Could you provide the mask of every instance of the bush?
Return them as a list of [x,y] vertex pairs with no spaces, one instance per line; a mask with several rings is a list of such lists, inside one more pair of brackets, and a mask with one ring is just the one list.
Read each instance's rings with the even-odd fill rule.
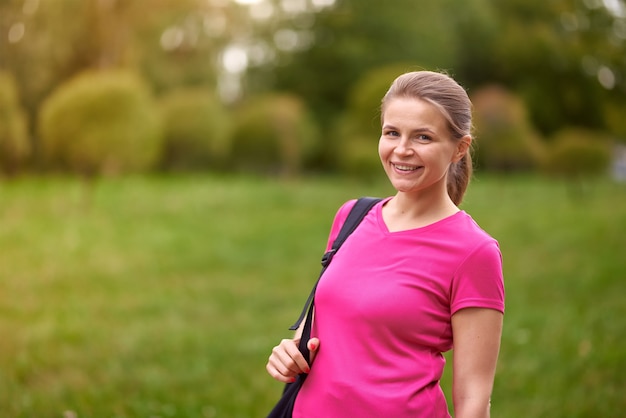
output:
[[287,94],[272,94],[252,99],[246,103],[238,111],[232,141],[233,148],[232,157],[234,164],[239,170],[266,173],[277,173],[285,175],[293,175],[299,173],[315,156],[318,150],[318,130],[312,119],[306,106],[300,98]]
[[176,170],[213,169],[223,167],[228,158],[230,148],[231,116],[213,92],[202,89],[180,89],[169,94],[160,100],[160,108],[163,124],[165,140],[162,164],[164,168]]
[[17,173],[23,167],[31,153],[31,146],[28,131],[26,114],[20,105],[15,81],[11,75],[4,72],[0,72],[0,169],[6,174],[12,175]]
[[539,167],[543,154],[543,144],[531,125],[523,101],[503,88],[496,86],[488,86],[482,88],[472,95],[472,100],[474,107],[474,123],[476,130],[477,141],[474,149],[476,165],[487,170],[512,171],[523,171]]
[[381,134],[380,109],[381,101],[394,79],[403,73],[417,69],[413,65],[398,63],[378,68],[367,73],[352,86],[348,98],[348,106],[345,113],[339,120],[334,130],[333,136],[337,139],[332,142],[338,145],[336,154],[341,156],[337,164],[344,173],[366,178],[379,176],[381,172],[381,165],[377,149],[377,145]]
[[586,175],[596,175],[607,173],[611,160],[611,150],[610,143],[604,134],[580,128],[567,128],[556,133],[554,137],[546,159],[544,168],[548,173],[572,178],[576,178]]
[[[378,152],[378,143],[380,136],[380,132],[376,133],[359,133],[364,130],[358,125],[357,119],[348,116],[344,116],[338,122],[334,130],[333,135],[337,140],[332,142],[335,144],[337,159],[335,163],[342,173],[364,179],[370,179],[378,177],[383,173],[381,163]],[[372,123],[380,124],[379,119]]]
[[162,137],[156,109],[148,90],[138,77],[128,72],[119,71],[94,72],[90,71],[77,76],[61,86],[43,103],[39,120],[39,129],[44,160],[52,166],[87,175],[143,171],[153,166],[160,157],[162,146]]
[[623,117],[626,113],[626,104],[623,103],[616,100],[607,100],[604,109],[604,113],[607,127],[616,138],[623,143],[626,143],[626,118]]

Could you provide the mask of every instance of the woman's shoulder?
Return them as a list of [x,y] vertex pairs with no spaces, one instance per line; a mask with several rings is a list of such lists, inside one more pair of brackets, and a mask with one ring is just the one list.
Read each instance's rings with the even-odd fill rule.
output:
[[[351,199],[342,203],[336,212],[332,223],[328,241],[327,248],[330,248],[331,244],[338,235],[342,225],[344,224],[350,212],[355,205],[358,199]],[[381,204],[380,200],[377,204]]]
[[455,217],[455,221],[453,225],[449,225],[455,229],[455,235],[462,235],[465,241],[472,246],[479,245],[494,244],[498,245],[497,241],[494,237],[481,227],[477,221],[468,213],[462,210]]
[[[335,215],[333,224],[343,224],[347,218],[350,212],[355,205],[359,199],[351,199],[344,202],[338,209]],[[385,201],[389,199],[389,197],[385,198],[377,198],[377,204],[380,204]]]

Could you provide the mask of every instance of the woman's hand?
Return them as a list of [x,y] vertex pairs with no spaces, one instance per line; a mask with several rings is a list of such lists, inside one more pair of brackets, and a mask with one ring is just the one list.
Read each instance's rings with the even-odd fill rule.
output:
[[[299,339],[283,339],[278,346],[274,347],[267,363],[266,369],[273,378],[284,383],[290,383],[295,381],[296,376],[302,373],[309,373],[310,369],[309,365],[298,349]],[[319,348],[319,338],[311,338],[307,344],[310,351],[310,362],[312,363]]]

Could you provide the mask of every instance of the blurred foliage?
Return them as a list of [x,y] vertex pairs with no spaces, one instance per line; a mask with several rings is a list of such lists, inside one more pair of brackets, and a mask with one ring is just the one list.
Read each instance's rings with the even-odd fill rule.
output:
[[239,32],[246,21],[243,9],[228,1],[165,0],[152,0],[148,3],[140,0],[57,0],[53,2],[30,0],[5,0],[0,3],[0,67],[12,72],[18,80],[29,113],[36,114],[41,102],[58,84],[87,69],[131,68],[142,74],[155,91],[160,92],[183,85],[215,85],[218,71],[217,61],[224,46]]
[[232,123],[231,114],[224,106],[214,92],[208,89],[196,88],[186,88],[172,91],[159,100],[160,113],[164,131],[165,141],[161,165],[164,169],[173,170],[200,170],[224,168],[229,157]]
[[611,158],[611,144],[606,135],[586,129],[576,128],[567,128],[556,133],[549,151],[547,163],[545,167],[548,172],[571,179],[577,180],[583,176],[605,174],[608,170]]
[[[624,18],[613,15],[598,2],[495,0],[450,0],[419,6],[419,13],[407,13],[415,8],[414,2],[399,0],[385,3],[345,0],[339,2],[336,8],[320,13],[313,29],[318,40],[311,48],[289,56],[272,74],[276,87],[292,89],[311,101],[314,110],[324,122],[346,107],[347,86],[369,69],[396,61],[409,61],[428,69],[447,69],[469,89],[491,82],[500,82],[521,94],[527,101],[532,122],[544,133],[549,133],[575,120],[591,127],[599,127],[604,123],[600,103],[608,96],[617,96],[626,91],[624,51]],[[598,73],[604,66],[615,74],[616,84],[610,92],[598,82]],[[562,94],[548,94],[557,90]]]
[[[557,0],[548,2],[537,0],[510,0],[504,1],[490,0],[493,29],[487,43],[467,44],[478,54],[465,64],[466,68],[472,68],[472,78],[463,79],[472,87],[488,81],[500,82],[522,95],[529,110],[532,123],[546,136],[573,122],[594,129],[603,129],[605,123],[602,112],[602,103],[610,96],[624,95],[626,88],[623,77],[626,73],[626,62],[624,58],[626,35],[618,26],[624,24],[626,15],[620,16],[614,15],[599,1],[581,1]],[[615,84],[604,79],[605,88],[599,80],[603,74],[615,79]],[[620,2],[622,13],[626,13],[623,2]]]
[[379,157],[376,151],[381,132],[381,115],[380,110],[381,100],[396,77],[402,73],[419,69],[408,63],[397,63],[373,69],[366,73],[358,80],[354,82],[348,93],[346,109],[338,120],[332,132],[333,140],[329,143],[328,148],[333,150],[332,156],[342,156],[333,162],[342,172],[364,178],[379,177],[382,169]]
[[474,120],[476,140],[474,148],[476,166],[481,169],[504,171],[520,171],[532,169],[539,166],[543,153],[542,143],[530,122],[524,105],[521,99],[514,94],[499,86],[493,85],[483,87],[475,91],[471,97],[474,107]]
[[38,136],[34,126],[44,100],[59,85],[85,70],[128,69],[139,73],[153,92],[160,96],[182,88],[210,86],[226,104],[238,109],[258,96],[282,92],[298,96],[310,110],[320,133],[315,168],[327,170],[349,165],[337,151],[337,133],[349,142],[370,142],[363,137],[379,134],[373,126],[370,134],[357,115],[375,114],[379,104],[356,98],[374,95],[377,88],[361,81],[366,75],[396,63],[408,63],[398,71],[419,69],[446,70],[472,93],[486,85],[499,84],[522,100],[532,130],[548,143],[554,133],[572,125],[610,134],[620,140],[626,138],[626,124],[621,116],[626,108],[626,6],[624,1],[578,0],[444,0],[416,5],[412,0],[392,0],[384,3],[364,0],[306,1],[262,0],[246,4],[232,0],[151,0],[148,14],[144,0],[58,0],[51,2],[32,0],[4,0],[0,4],[0,69],[14,75],[29,124],[29,133],[37,149]]
[[612,100],[605,101],[604,109],[608,130],[615,140],[626,144],[626,116],[626,101]]
[[[411,62],[411,69],[426,68],[451,68],[455,66],[455,54],[460,46],[457,39],[456,26],[452,22],[459,13],[451,13],[456,0],[443,0],[435,2],[421,2],[418,9],[413,0],[397,0],[387,2],[344,0],[338,2],[334,8],[325,10],[319,13],[311,30],[316,41],[310,48],[280,57],[276,65],[251,72],[251,77],[264,77],[273,81],[273,88],[290,90],[306,98],[323,130],[327,133],[348,106],[348,95],[354,83],[371,70],[397,62]],[[323,146],[332,149],[330,135],[323,135]],[[471,20],[469,8],[462,7],[467,18]],[[327,163],[332,161],[333,155],[329,152],[326,156]],[[375,112],[380,98],[371,111]]]
[[130,73],[117,71],[101,72],[84,72],[59,87],[43,104],[39,123],[43,157],[47,164],[54,168],[66,169],[89,176],[106,173],[122,173],[143,170],[154,165],[160,156],[162,145],[161,130],[156,109],[149,93],[141,80]]
[[18,172],[24,164],[31,151],[27,128],[27,119],[19,101],[18,93],[16,84],[12,76],[8,73],[0,71],[0,171],[8,175],[12,175]]
[[233,146],[232,159],[236,167],[240,170],[248,172],[275,173],[288,176],[298,174],[306,164],[315,157],[318,133],[305,103],[296,96],[288,94],[273,94],[256,98],[244,104],[237,112],[235,130],[233,137]]

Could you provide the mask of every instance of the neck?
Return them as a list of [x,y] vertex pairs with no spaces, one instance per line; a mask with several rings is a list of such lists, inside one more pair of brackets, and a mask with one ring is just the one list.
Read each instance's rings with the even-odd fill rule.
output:
[[452,201],[446,192],[444,196],[428,196],[409,194],[399,192],[383,207],[383,216],[387,225],[390,230],[401,230],[412,229],[429,225],[456,213],[460,210]]

